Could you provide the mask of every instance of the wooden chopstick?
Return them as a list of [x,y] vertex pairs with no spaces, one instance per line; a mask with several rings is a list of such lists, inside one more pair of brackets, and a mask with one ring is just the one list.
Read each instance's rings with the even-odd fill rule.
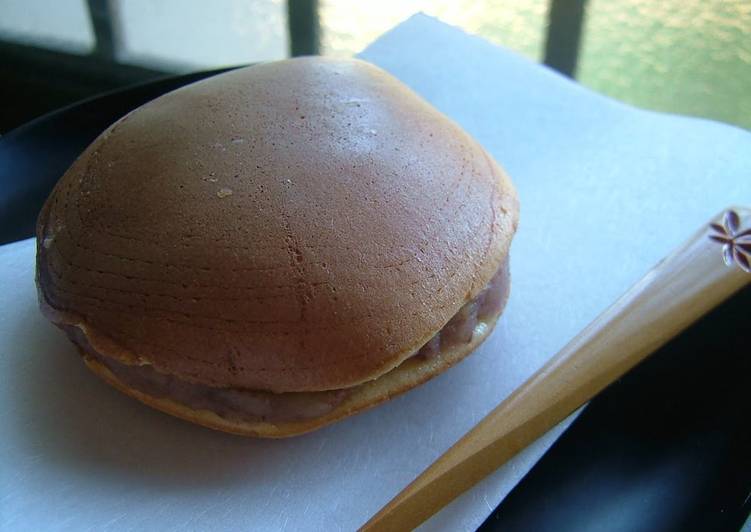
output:
[[703,227],[683,246],[659,263],[510,396],[491,412],[365,524],[362,531],[411,530],[484,478],[631,368],[709,311],[751,281],[751,210],[744,208],[729,208]]

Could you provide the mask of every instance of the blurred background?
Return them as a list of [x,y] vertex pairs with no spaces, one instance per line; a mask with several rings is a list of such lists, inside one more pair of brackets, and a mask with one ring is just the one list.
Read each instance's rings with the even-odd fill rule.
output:
[[3,104],[0,113],[0,134],[41,114],[95,94],[171,74],[279,59],[293,55],[319,54],[353,56],[382,33],[419,11],[514,50],[534,61],[544,63],[599,92],[645,108],[709,118],[751,129],[751,0],[387,0],[365,1],[333,0],[0,0],[0,94]]

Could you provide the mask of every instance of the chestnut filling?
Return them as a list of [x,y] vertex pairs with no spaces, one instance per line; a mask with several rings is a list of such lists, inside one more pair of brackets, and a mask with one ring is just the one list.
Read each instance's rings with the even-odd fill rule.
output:
[[[106,367],[122,382],[134,389],[156,398],[167,398],[195,410],[208,410],[226,419],[237,421],[256,421],[279,422],[312,419],[326,415],[351,395],[358,387],[316,392],[291,392],[278,394],[270,392],[236,388],[219,388],[183,381],[177,377],[160,373],[150,366],[131,366],[101,355],[93,349],[80,329],[67,325],[64,330],[86,356],[94,359]],[[426,359],[440,355],[443,350],[449,350],[471,342],[473,336],[483,334],[493,318],[499,314],[507,296],[508,286],[507,263],[504,263],[480,294],[461,308],[444,327],[412,356]]]

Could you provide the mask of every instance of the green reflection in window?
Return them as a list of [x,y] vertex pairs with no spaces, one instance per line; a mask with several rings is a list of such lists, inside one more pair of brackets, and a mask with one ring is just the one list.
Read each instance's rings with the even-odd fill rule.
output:
[[743,0],[589,0],[576,77],[581,83],[598,91],[641,107],[720,120],[751,129],[751,1]]

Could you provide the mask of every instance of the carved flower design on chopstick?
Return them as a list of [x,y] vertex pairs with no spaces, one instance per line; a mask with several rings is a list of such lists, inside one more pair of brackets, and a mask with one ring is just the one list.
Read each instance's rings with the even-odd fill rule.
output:
[[712,240],[723,244],[722,250],[724,262],[729,266],[735,263],[745,272],[751,273],[751,228],[743,230],[740,226],[740,216],[734,211],[730,210],[723,215],[723,224],[711,223],[710,226],[714,233],[708,237]]

